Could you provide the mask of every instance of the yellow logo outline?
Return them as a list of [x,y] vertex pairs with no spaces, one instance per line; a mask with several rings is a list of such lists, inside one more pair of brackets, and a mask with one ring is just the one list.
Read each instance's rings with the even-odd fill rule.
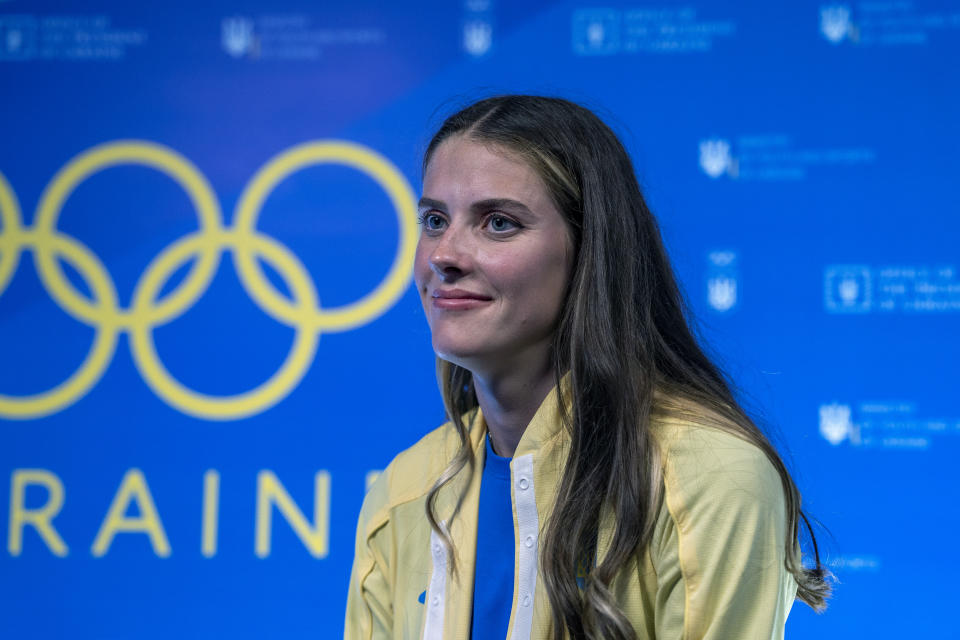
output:
[[[251,179],[237,203],[232,227],[225,226],[217,196],[200,170],[173,149],[149,141],[121,140],[95,146],[74,157],[53,177],[40,198],[33,228],[24,227],[16,194],[0,172],[0,297],[15,273],[21,252],[31,251],[41,281],[53,300],[74,318],[96,329],[93,344],[81,366],[65,381],[51,389],[28,396],[0,395],[0,418],[31,419],[53,414],[76,402],[97,384],[112,360],[120,332],[129,332],[132,357],[143,379],[158,397],[185,414],[212,420],[232,420],[255,415],[280,402],[296,387],[312,362],[321,331],[344,331],[359,327],[384,314],[402,295],[410,281],[418,232],[414,193],[405,178],[389,160],[371,149],[349,141],[323,140],[300,143],[271,158]],[[338,163],[367,174],[386,192],[398,217],[399,231],[396,255],[385,277],[372,291],[355,301],[336,308],[322,309],[314,282],[304,264],[282,243],[255,230],[261,208],[277,185],[292,174],[310,165]],[[225,251],[231,253],[241,283],[253,301],[274,319],[295,329],[294,343],[281,367],[266,381],[251,390],[229,396],[211,396],[185,387],[164,367],[153,343],[153,329],[180,317],[207,291]],[[82,242],[57,230],[58,215],[74,190],[90,176],[107,168],[131,164],[145,166],[166,174],[184,189],[198,214],[199,229],[172,242],[154,258],[138,280],[128,309],[121,308],[114,281],[100,259]],[[76,290],[64,274],[57,257],[70,263],[91,290],[92,300]],[[265,260],[285,281],[293,300],[278,292],[264,275],[257,258]],[[191,259],[193,263],[181,284],[161,299],[156,299],[171,275]]]

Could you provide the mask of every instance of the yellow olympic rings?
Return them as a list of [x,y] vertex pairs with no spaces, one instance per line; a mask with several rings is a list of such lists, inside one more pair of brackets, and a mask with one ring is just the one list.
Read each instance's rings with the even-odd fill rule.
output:
[[[240,234],[249,233],[255,228],[259,211],[270,192],[284,179],[294,172],[308,165],[336,162],[368,173],[387,193],[397,213],[400,231],[396,256],[386,278],[369,294],[360,300],[339,308],[316,312],[314,322],[316,329],[343,330],[362,324],[379,315],[399,297],[408,284],[418,233],[412,193],[404,177],[396,171],[386,158],[360,145],[341,142],[311,142],[295,146],[271,159],[253,178],[239,200],[234,223]],[[272,311],[276,318],[286,318],[294,313],[284,297],[278,293],[266,279],[250,252],[241,247],[233,253],[236,266],[247,288],[261,306]]]
[[[160,145],[147,142],[120,141],[97,146],[72,159],[53,179],[40,198],[35,224],[35,232],[39,241],[35,244],[35,259],[42,281],[55,300],[76,318],[95,325],[112,324],[119,326],[130,325],[125,313],[116,308],[104,309],[93,308],[70,286],[45,240],[54,236],[60,211],[75,188],[92,174],[110,167],[126,164],[141,164],[168,174],[184,188],[198,212],[201,232],[213,238],[221,228],[221,216],[219,204],[213,190],[198,169],[182,156]],[[149,321],[161,323],[183,313],[204,291],[215,273],[219,256],[218,247],[211,243],[196,262],[178,290],[170,294],[167,301],[154,310]],[[110,279],[103,265],[97,260],[97,271],[106,279]]]
[[[157,143],[133,140],[105,143],[78,155],[53,177],[40,199],[33,228],[25,228],[15,194],[0,173],[0,296],[13,276],[21,251],[32,250],[38,274],[54,300],[72,316],[96,329],[95,341],[80,368],[56,388],[30,396],[0,396],[0,417],[28,419],[56,413],[80,399],[99,381],[113,357],[119,332],[128,331],[134,361],[145,382],[163,400],[184,413],[208,419],[235,419],[257,414],[281,401],[296,387],[312,362],[321,330],[342,331],[368,323],[392,307],[409,284],[418,233],[413,191],[403,176],[386,158],[363,146],[343,141],[314,141],[294,146],[271,159],[251,180],[237,204],[233,227],[224,227],[217,197],[202,173],[183,156]],[[287,247],[255,230],[259,210],[276,185],[302,167],[323,163],[343,164],[367,174],[384,189],[396,210],[399,223],[398,251],[385,278],[373,291],[345,307],[321,310],[317,290],[305,266]],[[253,389],[233,396],[211,396],[194,391],[176,380],[161,362],[153,341],[153,329],[182,315],[204,294],[215,274],[224,251],[231,251],[242,283],[255,302],[273,318],[295,329],[295,338],[283,365],[265,382]],[[76,187],[99,170],[126,164],[142,165],[167,174],[185,190],[198,215],[199,229],[173,242],[157,255],[137,281],[129,309],[121,308],[114,283],[100,259],[82,243],[56,229],[60,211]],[[66,278],[57,257],[71,263],[92,292],[92,300],[77,291]],[[293,302],[275,290],[263,274],[257,258],[265,260],[285,281]],[[158,301],[158,294],[174,272],[192,259],[192,267],[177,288]]]
[[[109,324],[96,325],[97,330],[92,347],[81,366],[64,382],[50,390],[25,397],[0,396],[0,416],[11,418],[36,418],[56,411],[71,404],[84,395],[97,383],[110,363],[116,347],[118,328]],[[48,248],[67,259],[83,277],[96,299],[112,307],[117,305],[115,289],[103,271],[98,271],[100,264],[92,252],[80,243],[62,234],[58,234],[47,240]]]

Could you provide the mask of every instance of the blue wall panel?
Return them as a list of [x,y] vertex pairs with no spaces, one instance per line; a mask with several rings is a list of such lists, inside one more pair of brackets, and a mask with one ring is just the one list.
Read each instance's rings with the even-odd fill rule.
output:
[[790,461],[809,511],[831,529],[820,538],[828,563],[840,579],[831,608],[820,618],[798,603],[787,625],[791,637],[955,637],[937,613],[951,606],[947,556],[958,530],[953,462],[960,450],[957,363],[960,359],[960,230],[955,193],[959,103],[960,7],[951,1],[763,2],[369,2],[50,3],[7,0],[0,3],[0,532],[0,629],[11,638],[336,637],[341,634],[355,523],[368,476],[443,420],[428,331],[409,281],[412,199],[419,193],[419,155],[444,114],[471,99],[505,91],[559,94],[597,109],[626,142],[706,339]]

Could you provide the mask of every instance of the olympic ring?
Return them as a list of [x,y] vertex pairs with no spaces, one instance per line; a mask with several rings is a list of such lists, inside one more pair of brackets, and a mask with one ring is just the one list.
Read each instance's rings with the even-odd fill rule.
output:
[[[183,413],[207,419],[228,420],[254,415],[280,402],[295,388],[312,363],[321,330],[343,331],[367,324],[387,311],[402,295],[410,280],[418,230],[413,191],[399,170],[383,156],[361,145],[340,141],[318,141],[299,144],[275,156],[254,175],[238,201],[233,227],[224,227],[217,197],[202,173],[183,156],[157,143],[131,140],[110,142],[90,149],[75,157],[54,176],[40,198],[33,228],[24,227],[17,198],[4,176],[0,174],[0,296],[14,275],[21,252],[31,251],[41,281],[54,300],[70,315],[97,330],[90,351],[77,371],[55,388],[30,396],[0,396],[0,417],[28,419],[56,413],[82,398],[100,379],[112,360],[120,332],[129,332],[133,359],[142,377],[156,395]],[[255,230],[259,212],[272,190],[284,179],[305,166],[337,162],[365,173],[387,192],[399,220],[398,250],[386,276],[375,289],[355,302],[323,311],[309,271],[285,245]],[[251,390],[230,396],[212,396],[190,389],[174,378],[160,360],[153,341],[153,329],[180,317],[206,292],[218,268],[222,253],[230,251],[242,284],[257,305],[274,319],[295,329],[294,342],[283,364],[268,380]],[[129,309],[121,308],[114,282],[100,259],[86,245],[56,229],[60,211],[78,185],[102,169],[128,164],[142,165],[165,173],[185,190],[198,215],[199,229],[171,243],[152,260],[135,286]],[[70,262],[84,280],[93,298],[80,294],[65,276],[57,258]],[[257,258],[265,260],[284,279],[293,300],[279,293],[264,275]],[[161,299],[156,298],[174,272],[192,259],[192,267],[179,285]]]
[[[123,164],[141,164],[168,174],[184,188],[199,213],[201,233],[214,237],[221,227],[221,216],[218,202],[213,190],[199,171],[187,160],[175,152],[153,143],[120,141],[97,146],[72,159],[53,179],[40,198],[35,225],[38,238],[48,238],[54,235],[60,211],[75,188],[89,176],[106,168]],[[55,300],[76,318],[95,325],[109,323],[119,326],[129,325],[124,312],[116,308],[94,309],[70,285],[46,243],[41,241],[36,244],[35,259],[42,281]],[[179,290],[171,293],[167,302],[161,305],[150,320],[161,323],[179,315],[193,304],[212,279],[218,263],[219,253],[216,246],[211,245],[194,265]],[[109,280],[105,267],[97,260],[96,270],[99,276]]]
[[[364,323],[381,312],[402,294],[409,280],[409,272],[404,267],[411,265],[416,246],[418,231],[416,224],[406,224],[405,216],[416,215],[411,207],[408,213],[406,206],[414,206],[410,188],[402,175],[395,171],[386,159],[358,145],[345,143],[306,143],[291,148],[270,160],[253,178],[239,200],[234,223],[240,233],[249,233],[256,225],[258,213],[268,195],[276,185],[292,173],[308,165],[333,162],[338,162],[368,173],[385,190],[398,214],[400,231],[397,253],[387,276],[372,292],[362,299],[340,308],[317,312],[313,322],[318,329],[342,330]],[[246,286],[261,306],[273,311],[277,318],[287,318],[292,312],[287,302],[266,279],[257,263],[246,249],[242,247],[234,253],[235,264]]]
[[[25,419],[43,416],[70,405],[88,392],[100,379],[111,361],[117,342],[118,328],[109,324],[98,325],[93,344],[86,358],[77,371],[61,384],[47,391],[24,397],[0,396],[0,416]],[[67,259],[77,269],[96,298],[116,305],[116,294],[112,282],[102,277],[103,273],[96,270],[99,262],[89,249],[72,239],[59,234],[48,240],[48,247]]]
[[3,224],[3,233],[0,237],[0,296],[5,289],[16,268],[20,252],[20,235],[21,231],[20,224],[21,215],[19,205],[11,187],[4,176],[0,172],[0,220]]

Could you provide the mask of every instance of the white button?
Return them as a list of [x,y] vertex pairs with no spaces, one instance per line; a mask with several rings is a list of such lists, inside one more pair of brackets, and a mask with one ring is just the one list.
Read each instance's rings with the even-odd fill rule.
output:
[[525,540],[525,544],[528,548],[533,546],[534,542],[534,538],[532,535],[528,535]]
[[530,602],[531,600],[529,595],[525,595],[523,598],[522,603],[524,607],[526,607],[530,606]]
[[526,477],[521,477],[518,483],[518,485],[521,490],[525,490],[529,488],[529,483]]
[[435,596],[432,600],[432,604],[434,607],[439,606],[440,602],[440,598],[437,596]]
[[437,544],[438,545],[434,545],[433,550],[435,555],[440,556],[442,552],[442,548],[441,545]]

